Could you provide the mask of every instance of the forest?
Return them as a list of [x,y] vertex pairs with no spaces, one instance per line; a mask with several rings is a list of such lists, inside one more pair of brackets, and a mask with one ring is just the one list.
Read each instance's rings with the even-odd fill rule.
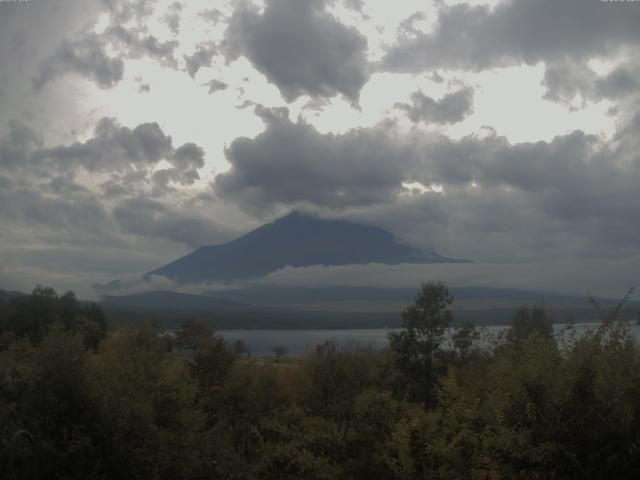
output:
[[424,283],[415,300],[402,314],[402,328],[389,334],[389,348],[377,351],[366,345],[323,343],[300,357],[288,357],[284,351],[274,358],[252,358],[240,344],[231,345],[205,324],[187,320],[172,335],[141,319],[137,326],[110,328],[100,307],[78,301],[72,291],[60,295],[50,288],[37,287],[31,295],[0,301],[0,472],[8,478],[73,479],[449,479],[501,479],[640,478],[640,349],[632,334],[624,300],[609,311],[593,306],[602,323],[580,336],[570,323],[557,335],[542,306],[522,306],[502,334],[491,337],[470,325],[451,329],[453,297],[442,283]]

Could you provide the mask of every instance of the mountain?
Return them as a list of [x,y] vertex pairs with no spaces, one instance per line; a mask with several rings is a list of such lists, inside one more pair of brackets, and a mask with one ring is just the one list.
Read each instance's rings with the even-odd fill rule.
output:
[[214,311],[219,312],[256,310],[256,307],[240,302],[208,296],[196,295],[170,291],[151,291],[123,296],[116,296],[106,295],[102,296],[102,302],[114,305],[125,305],[133,307],[153,307],[159,309],[166,309],[196,311]]
[[216,281],[228,281],[257,278],[287,266],[298,267],[316,265],[334,266],[341,265],[377,263],[388,264],[415,263],[458,263],[467,261],[448,258],[410,246],[382,228],[357,224],[340,220],[326,220],[294,212],[286,216],[256,229],[235,240],[220,245],[204,246],[185,256],[146,274],[145,278],[155,275],[161,275],[182,283],[196,283]]
[[150,322],[164,327],[175,328],[183,321],[188,319],[203,322],[217,329],[295,329],[358,328],[382,328],[399,326],[399,312],[339,312],[307,311],[296,309],[247,304],[209,296],[195,295],[169,291],[153,291],[137,294],[118,296],[103,296],[100,305],[105,312],[110,323],[114,325],[138,325],[145,322]]
[[28,294],[20,292],[3,290],[0,289],[0,300],[8,301],[15,298],[18,298],[27,296]]
[[[415,299],[419,288],[332,286],[313,286],[250,285],[237,288],[210,291],[205,294],[216,298],[255,305],[270,306],[294,306],[303,308],[318,305],[354,301],[362,303],[371,302],[402,302],[407,305]],[[584,304],[588,298],[584,295],[557,294],[501,288],[479,287],[457,287],[453,286],[448,289],[454,298],[454,309],[461,302],[491,303],[510,302],[521,305],[562,303],[569,304]],[[603,298],[597,300],[607,307],[614,306],[620,300]]]
[[[252,287],[245,291],[229,290],[216,292],[216,297],[167,291],[157,291],[121,296],[104,296],[100,304],[112,325],[138,325],[148,321],[165,327],[174,328],[186,319],[201,321],[217,329],[346,329],[399,327],[401,318],[400,314],[414,299],[417,289],[345,288],[332,287],[326,288],[260,288]],[[597,320],[597,315],[585,296],[557,295],[506,289],[475,287],[452,288],[455,300],[451,307],[455,325],[470,323],[478,325],[506,325],[511,321],[516,310],[523,305],[544,304],[546,312],[554,322],[565,322],[571,319],[578,322]],[[598,301],[607,310],[616,306],[619,300],[603,298]],[[630,302],[628,306],[633,315],[637,315],[640,302]]]

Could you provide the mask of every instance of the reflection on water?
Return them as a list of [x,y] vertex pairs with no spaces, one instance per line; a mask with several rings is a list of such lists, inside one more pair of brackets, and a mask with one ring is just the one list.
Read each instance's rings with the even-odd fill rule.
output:
[[[326,330],[222,330],[218,332],[226,338],[230,344],[238,340],[242,340],[249,349],[252,356],[273,356],[273,347],[280,346],[286,347],[289,355],[301,355],[307,350],[328,340],[334,340],[340,345],[346,345],[350,343],[369,345],[376,349],[383,349],[388,345],[387,334],[394,329],[328,329]],[[488,343],[508,327],[505,326],[492,326],[479,329],[482,333],[482,342]],[[576,336],[580,336],[588,329],[594,329],[598,327],[599,323],[583,323],[575,325]],[[565,324],[557,324],[553,327],[559,335],[569,326]],[[640,326],[632,325],[632,332],[637,338],[640,333]]]

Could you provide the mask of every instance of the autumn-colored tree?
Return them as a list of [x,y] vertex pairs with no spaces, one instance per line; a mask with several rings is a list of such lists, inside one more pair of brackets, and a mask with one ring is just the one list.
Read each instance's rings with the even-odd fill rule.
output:
[[175,342],[178,347],[191,350],[193,353],[199,348],[208,345],[214,336],[214,332],[212,328],[204,324],[194,320],[185,320],[175,332]]
[[[382,352],[356,345],[341,346],[330,340],[282,365],[263,358],[241,357],[237,350],[205,326],[187,322],[179,332],[182,349],[168,350],[166,336],[149,325],[118,329],[91,345],[80,315],[98,318],[72,296],[41,288],[21,301],[0,303],[0,325],[4,334],[0,357],[0,469],[16,431],[26,430],[35,441],[39,458],[40,478],[192,480],[215,478],[226,480],[290,479],[411,480],[421,478],[559,478],[639,478],[640,470],[640,347],[633,336],[624,302],[610,311],[601,311],[602,323],[585,331],[570,326],[556,333],[542,308],[520,309],[503,337],[475,348],[478,333],[470,325],[453,330],[449,342],[445,342],[452,298],[443,284],[425,284],[414,304],[404,312],[403,329],[391,335],[391,347]],[[14,321],[26,319],[23,331]]]

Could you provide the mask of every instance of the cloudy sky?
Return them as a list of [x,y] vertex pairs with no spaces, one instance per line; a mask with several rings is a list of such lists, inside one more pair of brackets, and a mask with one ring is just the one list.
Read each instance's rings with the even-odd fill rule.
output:
[[[352,0],[181,1],[147,0],[3,0],[0,9],[0,288],[29,290],[38,282],[73,289],[88,298],[91,283],[136,276],[185,254],[200,245],[223,242],[295,209],[382,226],[417,246],[477,262],[467,270],[438,270],[436,275],[462,283],[516,285],[520,287],[563,286],[621,295],[635,278],[640,262],[640,3],[587,0],[420,1]],[[423,274],[411,271],[411,282]]]

